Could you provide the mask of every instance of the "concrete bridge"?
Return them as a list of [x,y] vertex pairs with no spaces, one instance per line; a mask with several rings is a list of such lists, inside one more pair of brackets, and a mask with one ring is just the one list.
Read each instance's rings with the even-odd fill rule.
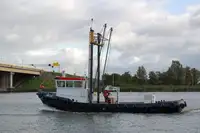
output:
[[27,79],[31,78],[35,76],[39,76],[43,70],[34,68],[21,66],[10,64],[6,64],[0,63],[0,91],[5,91],[9,89],[12,89],[16,87],[26,79]]

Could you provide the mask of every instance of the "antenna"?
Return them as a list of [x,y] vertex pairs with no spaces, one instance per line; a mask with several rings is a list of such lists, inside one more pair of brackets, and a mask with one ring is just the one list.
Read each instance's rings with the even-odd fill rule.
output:
[[92,30],[93,25],[93,21],[94,21],[92,17],[91,20],[91,26],[90,26]]

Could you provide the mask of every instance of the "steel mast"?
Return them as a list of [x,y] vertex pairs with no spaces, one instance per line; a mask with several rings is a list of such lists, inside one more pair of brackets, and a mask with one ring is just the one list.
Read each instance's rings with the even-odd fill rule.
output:
[[[103,35],[103,36],[99,33],[96,34],[96,38],[95,39],[95,34],[93,29],[90,26],[89,40],[90,44],[89,45],[89,65],[88,69],[89,85],[89,96],[88,94],[89,103],[92,103],[93,95],[93,89],[95,85],[93,83],[93,56],[94,46],[97,46],[97,69],[94,82],[95,82],[97,77],[97,103],[99,103],[100,99],[100,60],[102,49],[102,48],[104,45],[104,40],[107,24],[104,24]],[[108,56],[108,51],[110,44],[110,40],[112,32],[112,28],[111,27],[108,42],[108,44],[106,56],[103,72],[103,73],[105,72],[105,68]],[[92,19],[91,19],[92,21],[94,20]]]
[[[92,103],[92,99],[93,99],[92,95],[93,91],[92,92],[93,88],[93,46],[95,42],[94,39],[94,29],[93,31],[92,27],[90,27],[89,40],[89,64],[88,71],[89,85],[88,83],[89,87],[89,93],[88,97],[89,103]],[[93,22],[93,19],[92,20]]]

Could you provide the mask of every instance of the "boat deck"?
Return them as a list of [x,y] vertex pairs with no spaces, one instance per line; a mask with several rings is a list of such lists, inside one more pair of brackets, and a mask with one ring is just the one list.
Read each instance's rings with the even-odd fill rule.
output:
[[[145,102],[120,102],[117,104],[138,104],[143,103]],[[100,101],[99,104],[106,104],[106,102]],[[93,101],[93,104],[96,104],[97,102],[98,101]]]
[[[152,104],[154,103],[150,103],[140,102],[120,102],[117,104]],[[100,101],[99,104],[108,104],[106,102],[102,101]],[[164,101],[164,103],[169,103],[174,102],[176,101]],[[97,104],[97,101],[93,101],[93,104]],[[158,102],[157,101],[157,103],[158,103]]]

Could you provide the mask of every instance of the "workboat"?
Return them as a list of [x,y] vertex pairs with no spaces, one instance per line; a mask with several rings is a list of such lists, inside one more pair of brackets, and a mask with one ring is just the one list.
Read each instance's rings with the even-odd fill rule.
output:
[[111,112],[138,113],[178,113],[180,112],[187,106],[185,101],[183,99],[172,101],[156,101],[155,99],[155,95],[151,95],[151,94],[144,95],[144,101],[138,102],[120,102],[119,99],[119,95],[120,89],[121,88],[109,85],[103,90],[109,90],[115,98],[116,98],[115,103],[108,103],[107,104],[106,99],[103,95],[101,95],[104,99],[100,100],[99,104],[93,97],[93,99],[92,103],[89,103],[88,99],[89,89],[85,87],[87,83],[87,79],[83,78],[61,77],[56,77],[55,80],[56,88],[56,92],[46,92],[45,90],[41,90],[37,92],[38,97],[41,99],[42,103],[52,108],[53,108],[64,111],[75,112]]
[[[101,50],[104,45],[104,41],[108,39],[108,43],[106,56],[103,73],[104,74],[106,62],[107,60],[108,50],[110,46],[110,40],[112,31],[112,27],[110,30],[109,38],[105,39],[104,35],[105,35],[106,24],[104,25],[103,36],[99,33],[96,34],[96,38],[95,40],[94,30],[90,27],[89,37],[90,35],[89,55],[89,59],[88,76],[76,77],[69,77],[61,76],[55,77],[56,92],[46,92],[45,89],[40,89],[37,93],[38,97],[41,99],[42,103],[50,107],[60,110],[64,111],[77,112],[110,112],[139,113],[180,113],[187,105],[183,99],[171,101],[167,101],[163,100],[157,101],[155,95],[152,94],[144,95],[144,100],[139,102],[120,102],[120,97],[119,93],[121,88],[117,86],[107,85],[103,84],[100,88],[100,57]],[[93,68],[93,46],[98,46],[97,53],[97,81],[97,87],[94,87]],[[94,95],[94,88],[98,89],[97,90],[97,95]],[[103,82],[106,79],[102,79]],[[112,95],[112,97],[109,96]]]

